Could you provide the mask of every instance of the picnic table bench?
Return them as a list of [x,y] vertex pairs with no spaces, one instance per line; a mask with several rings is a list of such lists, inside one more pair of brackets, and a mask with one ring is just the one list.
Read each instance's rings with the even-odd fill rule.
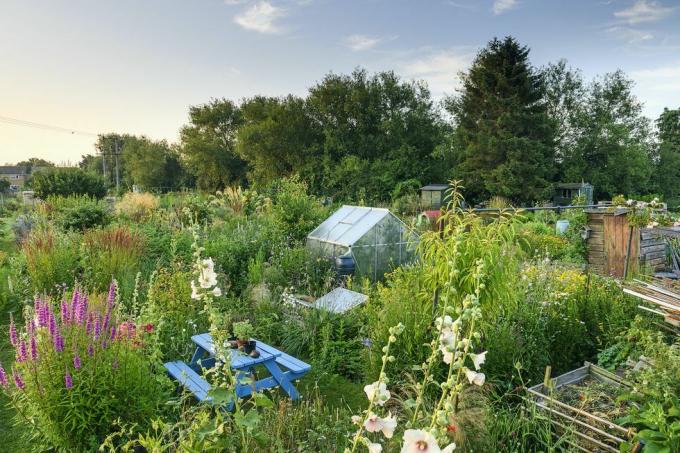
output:
[[[228,349],[231,353],[231,368],[235,370],[237,379],[236,393],[239,398],[249,396],[253,391],[257,392],[269,388],[280,387],[294,400],[301,397],[292,382],[307,374],[312,369],[310,365],[263,342],[256,340],[256,349],[260,355],[256,358],[246,355],[235,349]],[[189,364],[179,360],[163,364],[169,374],[188,390],[200,401],[210,401],[208,394],[211,386],[199,373],[202,368],[212,368],[215,363],[215,352],[212,338],[208,332],[192,336],[192,342],[196,344],[196,349]],[[263,365],[271,376],[256,380],[249,379],[253,374],[254,366]]]

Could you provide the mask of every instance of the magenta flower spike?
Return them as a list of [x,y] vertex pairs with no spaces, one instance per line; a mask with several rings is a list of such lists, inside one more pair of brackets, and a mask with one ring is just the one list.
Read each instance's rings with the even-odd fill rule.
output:
[[27,353],[27,346],[25,341],[21,340],[18,345],[16,349],[16,361],[20,363],[22,363],[26,361]]
[[73,385],[72,377],[68,371],[66,371],[64,378],[65,383],[65,387],[68,389],[70,389],[74,386]]
[[5,389],[7,389],[8,385],[8,379],[5,371],[1,363],[0,364],[0,386],[1,386]]
[[110,310],[107,310],[105,314],[104,321],[102,326],[102,330],[106,332],[108,330],[110,323],[110,317],[111,313]]
[[13,370],[13,379],[15,384],[18,389],[22,390],[25,388],[25,384],[20,374],[15,370]]
[[112,309],[115,302],[116,291],[117,289],[117,285],[115,280],[112,280],[109,289],[107,303],[108,301],[108,310]]
[[88,356],[92,357],[94,354],[94,349],[93,345],[89,344],[87,350]]
[[116,335],[116,326],[114,325],[115,326],[111,326],[110,335],[110,340],[113,341],[115,339]]
[[68,324],[70,320],[69,306],[67,301],[65,299],[61,304],[60,310],[61,320],[62,325]]
[[94,336],[95,340],[99,339],[102,329],[100,318],[99,316],[96,316],[94,322]]
[[89,335],[92,333],[93,321],[94,314],[93,313],[89,313],[89,314],[87,317],[86,326],[85,324],[86,329],[86,333]]
[[79,324],[82,324],[86,317],[88,308],[88,299],[87,295],[82,294],[80,297],[77,320]]
[[10,314],[9,338],[12,345],[12,346],[16,347],[18,342],[18,339],[16,327],[12,314]]
[[48,315],[48,330],[51,337],[54,338],[55,335],[57,331],[56,320],[53,314],[54,313],[48,312],[47,317]]
[[77,370],[81,368],[82,365],[81,360],[77,352],[76,352],[73,359],[74,368]]
[[59,331],[58,330],[55,334],[53,342],[55,351],[59,353],[63,352],[64,348],[64,341],[63,337]]
[[30,354],[31,360],[36,361],[38,358],[38,353],[37,342],[35,336],[31,335],[30,338],[30,345],[29,343],[30,350]]

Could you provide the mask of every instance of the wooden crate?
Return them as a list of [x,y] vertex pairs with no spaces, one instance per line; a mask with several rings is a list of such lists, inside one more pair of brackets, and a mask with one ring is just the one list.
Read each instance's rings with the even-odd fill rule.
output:
[[631,441],[635,434],[634,430],[622,427],[612,421],[564,403],[552,397],[552,389],[559,389],[567,385],[580,383],[588,377],[618,387],[622,386],[632,389],[632,385],[616,375],[602,368],[585,361],[584,366],[568,372],[550,380],[550,384],[547,388],[544,383],[536,385],[527,390],[532,397],[536,407],[550,414],[551,421],[558,432],[563,433],[567,430],[574,435],[576,442],[575,447],[586,452],[618,452],[621,444]]

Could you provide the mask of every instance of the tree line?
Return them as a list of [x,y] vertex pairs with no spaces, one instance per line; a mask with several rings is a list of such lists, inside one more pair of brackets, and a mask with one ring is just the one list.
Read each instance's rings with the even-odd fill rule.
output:
[[412,192],[422,184],[462,179],[467,198],[477,203],[499,195],[521,205],[547,199],[555,182],[591,182],[597,199],[609,199],[616,194],[639,195],[658,192],[668,200],[680,200],[680,108],[664,111],[654,124],[642,114],[642,103],[632,94],[633,82],[620,70],[589,81],[562,60],[538,69],[529,60],[530,49],[511,37],[491,40],[476,56],[469,69],[460,75],[463,84],[457,93],[437,104],[424,82],[403,80],[391,70],[372,74],[360,68],[349,74],[329,73],[302,97],[291,95],[279,97],[256,96],[242,100],[216,99],[189,108],[189,121],[181,130],[178,144],[130,135],[109,134],[100,136],[97,144],[100,154],[84,156],[79,167],[105,175],[109,181],[115,181],[116,161],[119,181],[125,188],[135,184],[147,189],[170,190],[188,186],[211,192],[232,185],[265,186],[282,177],[297,175],[316,193],[345,200],[388,201]]

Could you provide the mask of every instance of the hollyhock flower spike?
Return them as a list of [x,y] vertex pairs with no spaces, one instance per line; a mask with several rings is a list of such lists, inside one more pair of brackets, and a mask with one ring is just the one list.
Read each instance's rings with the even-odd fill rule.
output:
[[383,435],[388,439],[392,438],[395,430],[397,426],[397,421],[396,417],[389,412],[388,417],[382,418],[382,428],[381,430]]
[[0,386],[7,390],[8,387],[8,381],[6,373],[1,363],[0,364]]
[[191,290],[192,288],[191,298],[194,300],[198,300],[200,297],[200,295],[194,281],[192,279],[191,284]]
[[212,291],[213,296],[218,297],[219,297],[223,294],[222,293],[220,288],[216,286]]
[[382,430],[383,426],[382,419],[376,414],[371,412],[367,417],[364,423],[364,428],[369,432],[377,432]]
[[208,258],[201,261],[201,270],[198,281],[201,287],[205,289],[211,288],[217,284],[216,275],[214,268],[214,264],[212,258]]
[[10,314],[9,338],[12,346],[16,347],[18,343],[17,329],[16,328],[12,314]]

